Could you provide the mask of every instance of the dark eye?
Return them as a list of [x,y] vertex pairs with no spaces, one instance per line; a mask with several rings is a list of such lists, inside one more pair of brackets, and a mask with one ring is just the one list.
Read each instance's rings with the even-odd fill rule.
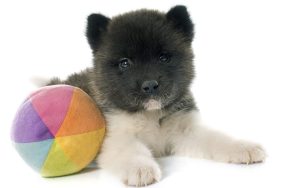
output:
[[160,62],[169,62],[170,58],[169,54],[167,53],[161,53],[159,57]]
[[129,59],[125,58],[122,58],[119,62],[119,68],[123,70],[124,70],[130,67],[131,64]]

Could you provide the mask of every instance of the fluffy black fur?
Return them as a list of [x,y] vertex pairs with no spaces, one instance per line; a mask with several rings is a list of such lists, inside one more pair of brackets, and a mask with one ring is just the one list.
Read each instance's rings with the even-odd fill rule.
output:
[[95,51],[96,50],[98,49],[100,42],[100,38],[101,40],[102,36],[106,31],[107,26],[110,21],[110,19],[100,14],[93,14],[87,17],[87,24],[86,35],[91,48]]
[[190,42],[192,42],[194,35],[194,25],[191,21],[190,17],[185,6],[176,6],[170,10],[166,15],[167,19],[172,21],[172,23],[175,27],[175,28],[180,30],[185,33]]
[[[131,12],[117,16],[111,19],[99,14],[93,14],[88,17],[88,22],[86,34],[89,43],[93,51],[95,59],[94,68],[71,76],[64,83],[80,87],[90,94],[102,108],[107,109],[115,108],[124,110],[130,112],[135,112],[144,109],[143,103],[152,98],[161,101],[164,110],[175,111],[195,108],[194,102],[189,90],[189,86],[194,76],[193,61],[193,55],[191,45],[194,33],[193,24],[187,11],[185,6],[176,6],[165,14],[157,11],[145,9]],[[152,96],[142,92],[141,86],[143,82],[149,80],[156,80],[160,86]],[[121,63],[125,58],[130,67],[124,68],[121,67]],[[168,60],[164,62],[159,59],[164,53]],[[53,80],[52,84],[61,82],[58,80]]]

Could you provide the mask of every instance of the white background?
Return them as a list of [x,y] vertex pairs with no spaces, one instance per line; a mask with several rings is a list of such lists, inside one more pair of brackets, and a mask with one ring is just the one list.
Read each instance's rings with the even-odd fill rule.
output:
[[281,187],[282,170],[282,83],[282,24],[282,7],[279,1],[269,0],[206,0],[166,1],[162,0],[116,1],[99,0],[81,1],[64,0],[47,1],[33,0],[6,1],[0,0],[0,81],[1,85],[0,100],[0,146],[1,150],[0,165],[0,187],[108,187],[123,187],[123,183],[101,170],[89,169],[83,173],[62,178],[44,179],[30,169],[20,158],[12,147],[9,135],[11,123],[16,110],[21,101],[35,88],[30,79],[35,77],[48,78],[55,76],[65,77],[70,73],[83,69],[91,64],[91,52],[84,36],[86,16],[96,11],[110,16],[141,8],[151,8],[166,11],[172,6],[178,4],[183,4],[187,6],[195,23],[196,31],[196,37],[193,44],[196,57],[195,62],[197,77],[193,85],[193,91],[204,120],[209,126],[227,133],[235,137],[259,142],[267,149],[268,157],[265,163],[247,166],[218,163],[199,159],[177,158],[173,157],[158,159],[163,169],[163,176],[162,181],[150,187],[277,187]]

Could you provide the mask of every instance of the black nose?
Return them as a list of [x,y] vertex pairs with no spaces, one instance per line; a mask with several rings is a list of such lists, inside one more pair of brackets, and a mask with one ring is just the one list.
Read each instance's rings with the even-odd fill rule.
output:
[[155,80],[150,80],[148,81],[144,81],[141,87],[143,92],[147,94],[153,94],[157,91],[158,87],[159,86],[157,81]]

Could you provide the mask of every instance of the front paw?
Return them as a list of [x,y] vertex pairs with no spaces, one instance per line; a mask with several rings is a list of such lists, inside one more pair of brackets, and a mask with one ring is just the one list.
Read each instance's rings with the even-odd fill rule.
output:
[[228,150],[227,158],[227,162],[241,164],[250,164],[255,163],[262,162],[265,160],[266,154],[264,150],[259,144],[255,144],[250,142],[240,141],[236,141],[238,142],[234,142]]
[[125,171],[126,169],[123,179],[124,183],[131,186],[144,186],[149,185],[160,180],[161,178],[161,171],[157,163],[152,159],[142,159],[142,161],[137,161],[132,164],[127,164],[130,166],[125,167]]

